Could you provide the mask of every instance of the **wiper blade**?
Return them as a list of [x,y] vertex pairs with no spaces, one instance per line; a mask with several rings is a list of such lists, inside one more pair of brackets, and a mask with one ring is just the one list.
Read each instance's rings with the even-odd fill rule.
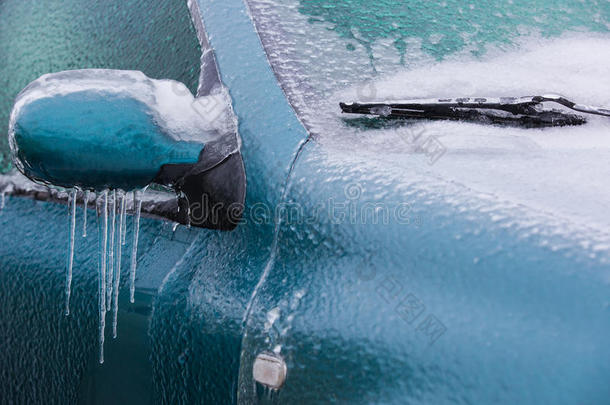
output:
[[586,119],[582,116],[557,110],[542,110],[542,102],[554,102],[576,111],[591,114],[610,116],[610,110],[608,109],[577,104],[559,95],[546,95],[542,96],[514,97],[501,97],[497,98],[479,97],[397,100],[367,103],[356,102],[339,104],[344,113],[371,115],[387,118],[402,119],[462,120],[474,121],[498,124],[518,125],[532,127],[579,125],[586,123]]

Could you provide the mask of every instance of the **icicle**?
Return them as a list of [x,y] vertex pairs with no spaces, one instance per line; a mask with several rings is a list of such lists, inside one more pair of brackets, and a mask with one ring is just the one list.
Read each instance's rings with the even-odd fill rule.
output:
[[83,230],[82,237],[86,237],[87,235],[87,213],[88,209],[87,209],[90,196],[90,192],[88,189],[85,193],[83,204],[84,205],[83,218]]
[[123,230],[122,236],[121,239],[121,245],[125,245],[126,225],[126,193],[123,194],[123,195],[121,207],[120,222],[120,226]]
[[191,206],[190,201],[189,201],[187,196],[183,194],[186,199],[187,203],[187,229],[189,229],[190,231],[191,225]]
[[108,247],[109,251],[107,264],[106,291],[106,311],[110,311],[112,302],[113,282],[114,256],[114,242],[115,236],[116,214],[116,190],[113,190],[112,199],[111,219],[110,234],[110,238],[108,243]]
[[103,282],[102,287],[104,293],[102,297],[104,310],[106,305],[105,298],[106,280],[107,258],[108,236],[108,190],[104,190],[102,194],[103,201],[102,222],[103,227],[102,232],[101,270],[101,274]]
[[133,192],[133,204],[135,212],[133,220],[133,233],[132,252],[131,257],[130,280],[130,302],[134,304],[135,298],[135,281],[137,258],[137,249],[139,230],[141,207],[142,202],[139,195],[139,193],[137,190]]
[[[124,240],[125,228],[125,221],[120,219],[123,215],[120,216],[119,225],[119,233],[116,239],[116,262],[114,270],[113,295],[113,301],[112,305],[113,311],[113,338],[116,339],[117,335],[118,302],[118,296],[120,280],[122,245],[122,240]],[[126,201],[125,193],[122,193],[120,206],[121,214],[125,213],[125,199]]]
[[98,230],[99,234],[98,238],[99,242],[99,268],[98,291],[99,315],[99,344],[100,353],[99,361],[101,365],[104,361],[104,340],[106,304],[105,300],[106,296],[106,261],[107,247],[108,225],[108,192],[106,189],[102,194],[102,203],[96,206],[98,209]]
[[77,191],[75,188],[71,193],[69,202],[70,204],[70,226],[69,247],[67,261],[66,279],[65,288],[65,314],[67,317],[70,313],[70,299],[71,291],[72,273],[74,253],[75,237],[76,209],[76,201]]
[[119,230],[119,234],[117,242],[118,245],[124,245],[126,230],[126,220],[125,220],[127,200],[127,193],[123,191],[121,192],[120,205]]
[[190,202],[187,211],[187,228],[190,229],[191,227],[191,213]]

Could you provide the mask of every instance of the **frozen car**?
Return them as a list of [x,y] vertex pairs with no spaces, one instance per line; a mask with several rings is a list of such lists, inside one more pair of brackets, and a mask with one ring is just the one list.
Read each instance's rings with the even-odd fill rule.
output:
[[[0,6],[4,115],[8,133],[19,134],[14,124],[62,135],[39,144],[38,132],[11,137],[17,171],[4,159],[0,240],[1,398],[6,403],[287,403],[403,404],[504,403],[605,404],[610,400],[610,293],[608,196],[610,120],[602,116],[574,116],[565,126],[507,125],[462,117],[458,120],[396,119],[382,109],[363,117],[341,113],[340,102],[374,103],[395,100],[533,96],[556,92],[586,105],[609,106],[610,10],[606,2],[586,1],[483,3],[389,1],[255,0],[133,2],[3,2]],[[82,108],[91,98],[71,98],[64,104],[44,104],[48,94],[65,96],[79,75],[99,77],[109,72],[73,70],[94,68],[127,71],[132,83],[145,78],[180,80],[198,98],[224,92],[222,107],[236,127],[225,137],[193,137],[204,146],[166,159],[155,153],[155,166],[145,159],[143,179],[125,176],[136,171],[141,149],[122,157],[108,138],[98,138],[86,153],[67,139],[85,134],[90,122],[130,122],[129,110],[110,102]],[[96,188],[136,189],[149,181],[153,182],[140,198],[125,197],[126,219],[111,193]],[[156,103],[187,96],[179,85],[166,98],[144,99],[140,92],[129,93],[152,112]],[[8,116],[39,85],[46,95],[27,99],[31,114]],[[110,79],[103,83],[108,95],[124,90]],[[208,221],[215,206],[227,221]],[[102,166],[104,177],[81,176]],[[226,148],[205,148],[221,138]],[[196,109],[205,120],[213,109]],[[196,212],[190,204],[206,195]],[[136,145],[156,145],[155,137]],[[64,316],[69,285],[69,316]],[[210,149],[222,152],[203,160]],[[90,228],[82,238],[85,216]],[[203,161],[205,170],[190,171]]]

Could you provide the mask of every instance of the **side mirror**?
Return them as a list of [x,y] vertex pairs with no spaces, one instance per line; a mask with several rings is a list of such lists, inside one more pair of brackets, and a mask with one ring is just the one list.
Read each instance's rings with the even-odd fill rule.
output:
[[127,191],[145,188],[153,182],[176,191],[178,204],[172,209],[161,207],[162,215],[177,222],[215,229],[233,229],[241,218],[245,196],[246,178],[239,147],[236,119],[232,111],[229,97],[222,88],[205,97],[195,98],[183,84],[172,80],[154,80],[137,71],[90,69],[61,72],[44,75],[27,86],[17,97],[11,115],[9,126],[9,141],[14,163],[23,174],[34,181],[67,188],[76,187],[87,190],[119,189]]

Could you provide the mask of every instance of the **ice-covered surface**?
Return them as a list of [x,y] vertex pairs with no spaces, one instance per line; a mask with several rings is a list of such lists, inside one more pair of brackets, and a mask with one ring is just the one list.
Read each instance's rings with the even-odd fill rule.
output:
[[[607,397],[607,324],[610,241],[606,214],[608,167],[607,120],[592,116],[584,127],[530,130],[458,123],[424,122],[390,125],[376,120],[352,119],[339,113],[338,101],[346,98],[498,96],[523,96],[549,92],[562,93],[580,103],[607,106],[609,36],[591,31],[607,31],[607,6],[596,2],[527,3],[519,1],[474,3],[465,11],[453,0],[443,12],[440,3],[341,0],[247,1],[272,67],[293,106],[313,137],[294,164],[284,202],[303,209],[305,221],[286,221],[278,226],[272,252],[251,301],[241,351],[238,403],[256,403],[257,388],[251,377],[255,356],[280,345],[290,373],[277,402],[346,403],[598,403]],[[478,39],[458,49],[441,40],[454,25],[462,28],[471,23]],[[412,28],[402,60],[391,38],[376,33],[394,33],[423,18],[429,23]],[[444,151],[429,157],[428,139],[438,140]],[[268,329],[267,313],[276,307],[283,316]],[[439,43],[436,56],[421,47],[431,40]],[[411,14],[394,12],[390,6],[410,8]],[[483,23],[466,17],[474,14],[489,19]],[[470,52],[478,41],[486,52]],[[300,301],[293,299],[298,291],[309,291]],[[578,33],[562,31],[581,26]],[[435,341],[422,339],[422,331]]]
[[[87,189],[82,196],[85,207],[83,218],[83,236],[86,236],[87,205],[90,199],[90,190],[97,191],[94,201],[98,219],[98,318],[99,362],[104,363],[104,350],[106,315],[112,310],[112,335],[117,338],[118,299],[122,249],[125,239],[126,190],[146,187],[159,173],[163,165],[203,162],[204,168],[216,164],[239,148],[236,122],[229,97],[216,74],[209,75],[209,69],[200,77],[208,79],[200,88],[196,99],[184,84],[171,80],[153,80],[138,71],[87,69],[46,74],[28,85],[18,96],[13,107],[9,124],[9,142],[16,167],[33,181],[49,185],[72,188],[69,197],[66,192],[35,184],[17,174],[2,176],[2,193],[23,194],[39,199],[67,200],[71,208],[65,287],[65,313],[69,316],[75,239],[75,217],[79,188]],[[132,204],[134,216],[130,266],[130,303],[135,303],[136,272],[142,196],[135,190]],[[178,207],[175,201],[167,201],[167,196],[146,197],[145,211],[168,217],[175,215]],[[116,232],[117,188],[121,202],[118,233]],[[208,145],[212,151],[202,158],[202,149]]]
[[[216,137],[233,129],[231,120],[226,115],[228,97],[220,87],[207,98],[197,101],[189,90],[183,83],[169,79],[161,80],[149,78],[140,71],[133,71],[106,69],[82,69],[46,74],[29,84],[18,96],[14,104],[11,120],[18,114],[22,108],[33,101],[81,92],[89,92],[111,96],[115,95],[140,101],[149,107],[157,123],[163,128],[165,133],[176,140],[201,142],[210,141]],[[208,104],[216,108],[210,111],[211,115],[204,115],[200,108]],[[203,106],[198,108],[197,103]]]
[[[154,276],[162,278],[186,250],[191,231],[183,227],[173,230],[173,223],[143,217],[139,238],[139,264],[148,270],[138,274],[135,306],[128,303],[128,271],[122,271],[119,294],[118,323],[118,340],[111,339],[109,314],[107,318],[105,360],[103,368],[97,365],[98,314],[97,289],[97,237],[95,212],[89,211],[89,234],[87,238],[75,238],[74,267],[69,318],[63,315],[66,254],[69,234],[67,205],[43,202],[7,195],[6,207],[0,214],[0,222],[4,231],[0,233],[2,255],[1,290],[2,313],[7,325],[1,340],[7,349],[2,352],[2,397],[30,403],[48,402],[50,398],[57,398],[59,402],[71,403],[103,397],[103,402],[113,402],[124,399],[128,402],[137,402],[150,395],[152,378],[149,363],[149,339],[147,334],[152,303],[148,291],[156,290]],[[126,227],[127,246],[122,258],[122,269],[129,269],[129,245],[132,238],[131,220]],[[77,227],[82,224],[82,193],[78,193]],[[151,196],[159,194],[149,190],[145,195],[143,208],[147,206]],[[92,195],[88,209],[94,207]],[[63,192],[64,202],[69,196]],[[147,281],[140,285],[140,278]],[[40,226],[43,217],[45,226]]]
[[[328,81],[317,99],[301,87],[317,83],[295,74],[294,95],[305,95],[303,106],[333,107],[318,120],[330,130],[318,132],[292,173],[294,180],[288,193],[276,193],[314,210],[319,201],[349,202],[343,194],[347,181],[359,181],[363,185],[361,202],[412,203],[412,214],[423,220],[418,224],[373,225],[362,227],[322,220],[281,226],[275,266],[269,259],[272,231],[251,221],[229,233],[195,230],[196,241],[180,251],[173,240],[153,231],[164,225],[158,221],[143,222],[141,278],[164,274],[172,267],[156,298],[150,326],[138,341],[153,348],[142,357],[153,364],[153,383],[146,379],[143,399],[152,387],[161,401],[226,403],[235,399],[236,351],[254,353],[279,344],[290,369],[285,391],[294,402],[389,403],[499,402],[510,403],[598,403],[604,396],[607,373],[607,267],[596,255],[598,245],[590,244],[592,232],[585,232],[582,249],[571,239],[541,238],[541,226],[568,229],[553,213],[533,216],[531,207],[500,201],[496,196],[447,179],[435,172],[446,159],[452,159],[450,150],[431,167],[426,156],[408,142],[397,151],[395,128],[366,131],[344,124],[333,101],[344,90],[372,76],[351,74]],[[48,229],[65,228],[66,214],[54,204],[37,204],[18,198],[1,219],[11,235],[5,234],[3,284],[3,307],[25,319],[6,331],[10,343],[24,354],[9,358],[9,365],[35,364],[40,353],[59,360],[45,362],[54,377],[65,356],[82,369],[93,336],[94,287],[74,295],[75,318],[84,313],[79,307],[88,304],[87,332],[74,321],[59,329],[54,319],[60,297],[49,297],[64,267],[57,265],[68,240],[35,228],[42,215],[49,220]],[[251,69],[258,54],[237,32],[243,27],[225,24],[229,15],[241,23],[243,0],[205,1],[212,8],[203,13],[208,19],[215,13],[214,36],[225,76],[229,76],[244,129],[255,128],[244,137],[245,161],[251,177],[250,204],[280,189],[293,154],[286,141],[299,130],[290,124],[285,110],[256,101],[275,93],[260,70]],[[377,282],[398,281],[424,301],[428,311],[447,325],[447,334],[431,348],[413,324],[404,324],[397,306],[405,294],[387,302],[394,286]],[[254,307],[247,338],[242,342],[241,316],[262,269],[270,266],[270,274]],[[95,282],[93,266],[83,266],[83,257],[94,257],[94,249],[86,245],[76,249],[76,288],[88,277],[87,288]],[[262,315],[261,330],[271,308],[282,308],[271,329],[271,341],[257,340],[258,314]],[[139,363],[130,360],[131,346],[118,358],[108,360],[102,369],[112,374]],[[336,60],[321,57],[306,74],[347,64],[337,53]],[[65,341],[55,338],[61,331],[80,332],[69,339],[78,343],[67,355]],[[515,218],[531,219],[526,232],[514,232]],[[314,40],[319,31],[285,20]],[[132,385],[146,367],[117,380]],[[49,384],[52,390],[75,387],[74,378],[65,383]],[[320,25],[327,43],[344,46]],[[49,251],[44,258],[30,255],[42,245]],[[19,378],[7,373],[10,387],[21,387]],[[260,121],[261,112],[277,113],[276,119]],[[117,384],[96,384],[112,392],[113,402]],[[374,271],[375,280],[363,280],[362,271]],[[122,328],[120,342],[125,342],[130,328]],[[281,57],[287,65],[301,60]],[[26,307],[11,297],[25,297]],[[33,329],[34,342],[23,330]],[[27,378],[25,387],[41,378]],[[248,363],[241,371],[252,376]],[[568,243],[567,253],[557,244]],[[312,55],[320,50],[311,45]]]
[[[106,315],[112,310],[112,336],[117,337],[118,289],[122,245],[125,233],[125,205],[124,196],[121,206],[118,237],[116,236],[117,190],[134,190],[133,207],[134,218],[130,265],[130,302],[134,304],[138,245],[142,199],[136,188],[144,188],[155,179],[163,165],[204,162],[208,167],[215,164],[239,147],[236,124],[228,94],[216,79],[206,95],[195,98],[184,84],[170,80],[154,80],[137,71],[90,69],[70,71],[44,75],[27,86],[17,97],[9,124],[9,142],[16,167],[32,180],[61,187],[77,187],[98,191],[95,201],[98,217],[98,272],[99,362],[104,363],[104,350]],[[69,316],[75,237],[75,214],[78,190],[73,188],[68,201],[71,205],[70,232],[65,286],[66,296],[65,313]],[[18,180],[27,195],[34,193],[35,187],[28,187],[28,182]],[[213,144],[213,152],[202,158],[202,149]],[[176,204],[162,204],[165,210],[170,206],[177,208]],[[115,249],[118,255],[116,264],[114,255]]]
[[[431,188],[458,186],[458,195],[447,196],[447,200],[484,198],[518,206],[533,215],[544,214],[565,221],[565,233],[578,229],[594,229],[605,235],[610,223],[604,209],[610,199],[608,189],[610,146],[610,119],[587,115],[588,122],[585,126],[544,129],[523,129],[455,122],[420,122],[401,125],[384,125],[378,121],[340,114],[339,101],[380,101],[388,99],[487,96],[524,96],[557,92],[581,104],[610,106],[610,56],[610,38],[606,33],[609,25],[605,6],[589,1],[587,7],[565,1],[561,25],[553,17],[552,7],[538,5],[530,25],[526,24],[529,11],[520,12],[521,2],[495,13],[514,13],[515,18],[505,19],[501,27],[488,23],[494,16],[493,7],[476,5],[451,9],[453,3],[431,10],[412,9],[412,17],[382,13],[389,4],[374,7],[357,1],[345,1],[324,8],[324,2],[251,0],[249,5],[272,66],[293,106],[316,140],[332,155],[359,155],[358,161],[368,161],[372,169],[378,161],[391,162],[392,170],[403,175],[406,182],[425,177]],[[443,40],[429,47],[428,31],[405,31],[405,48],[401,51],[390,38],[423,15],[435,16],[434,28]],[[471,20],[479,30],[473,35],[460,35],[458,47],[450,46],[447,33],[460,27],[451,24],[447,16],[474,14]],[[431,143],[443,150],[435,158],[426,153],[425,146]],[[565,32],[573,28],[581,32]],[[583,18],[590,13],[597,17]]]
[[[331,145],[341,144],[346,136],[365,157],[381,152],[408,175],[418,152],[412,134],[421,136],[421,142],[427,139],[438,139],[446,152],[433,165],[420,165],[420,171],[452,183],[463,185],[466,193],[475,196],[479,194],[529,207],[533,210],[565,218],[577,224],[606,232],[610,224],[605,208],[610,200],[608,189],[610,149],[610,119],[603,117],[587,116],[588,122],[585,126],[539,129],[524,129],[451,122],[426,122],[390,129],[371,130],[346,128],[341,116],[326,122],[343,135],[337,136],[333,130],[320,136],[321,142]],[[526,44],[519,50],[478,61],[447,61],[428,67],[417,68],[374,81],[369,88],[375,91],[363,95],[360,86],[334,95],[333,100],[359,98],[379,99],[409,97],[497,95],[502,96],[536,94],[550,90],[567,94],[578,102],[610,106],[610,79],[607,74],[610,69],[610,37],[585,37],[581,35]]]
[[[69,194],[65,189],[48,186],[36,183],[26,177],[19,172],[14,170],[11,173],[1,176],[2,182],[0,187],[1,193],[6,194],[6,204],[9,204],[9,195],[14,196],[26,197],[42,201],[55,202],[63,204],[69,204]],[[149,188],[142,195],[142,216],[171,219],[171,213],[178,210],[177,200],[175,194],[163,191],[152,190]],[[90,209],[94,209],[94,193],[86,192],[78,192],[76,198],[78,205],[86,206]],[[123,229],[125,229],[125,211],[133,212],[133,202],[132,198],[125,198],[124,211],[121,212],[123,223]],[[88,216],[83,216],[83,226],[90,222],[90,218],[85,221]],[[125,244],[125,233],[123,233],[123,238],[122,243]],[[87,237],[88,232],[82,236]]]
[[535,1],[517,0],[512,1],[492,0],[479,4],[468,4],[455,0],[432,2],[381,0],[372,4],[365,0],[247,0],[250,10],[275,71],[280,74],[285,88],[296,83],[301,86],[300,94],[305,90],[321,91],[416,66],[428,65],[456,55],[474,58],[496,51],[505,51],[517,48],[524,38],[553,38],[570,31],[608,33],[610,29],[610,9],[607,2],[592,0]]
[[[183,84],[175,81],[149,79],[142,72],[94,69],[62,72],[44,75],[26,87],[16,99],[9,125],[9,140],[15,163],[21,171],[35,179],[66,187],[75,186],[100,190],[104,187],[130,189],[143,187],[153,180],[162,165],[172,163],[196,163],[203,146],[226,137],[235,138],[235,123],[230,107],[230,100],[222,87],[218,86],[213,94],[196,99]],[[220,152],[226,156],[236,147],[227,142],[227,149]]]
[[[132,402],[150,395],[150,369],[145,366],[149,359],[147,331],[152,299],[147,290],[154,291],[163,277],[184,252],[184,242],[173,238],[187,230],[170,223],[142,218],[138,257],[148,270],[136,277],[136,304],[118,306],[119,297],[123,304],[123,286],[128,282],[127,271],[122,281],[118,269],[129,265],[129,247],[121,260],[121,241],[130,240],[135,230],[125,224],[125,212],[134,210],[132,199],[122,199],[115,250],[116,265],[112,266],[112,231],[117,224],[107,215],[117,209],[117,205],[107,201],[107,207],[97,220],[89,215],[90,227],[105,221],[107,230],[98,233],[90,231],[87,239],[75,238],[74,209],[79,228],[83,219],[83,232],[86,236],[86,212],[76,205],[86,199],[90,208],[96,207],[95,194],[75,189],[64,190],[33,182],[15,171],[0,177],[1,210],[7,196],[2,225],[4,242],[0,244],[6,250],[2,255],[2,319],[8,326],[1,340],[8,349],[3,351],[2,362],[3,400],[10,402],[43,402],[51,398],[66,402],[97,400],[105,396],[107,401]],[[3,3],[2,10],[8,13],[10,23],[1,27],[2,44],[16,50],[5,58],[9,66],[1,66],[13,84],[2,95],[12,103],[17,91],[42,73],[77,67],[107,66],[128,69],[141,68],[153,77],[169,77],[177,79],[175,70],[182,74],[189,88],[194,89],[200,53],[195,48],[196,62],[181,57],[193,49],[179,39],[184,28],[191,35],[193,27],[178,18],[186,3],[181,0],[163,5],[140,1],[108,2],[96,5],[79,2],[47,2],[39,7],[26,6],[28,21],[13,13],[16,2]],[[106,302],[101,317],[112,308],[113,336],[117,335],[117,320],[121,325],[121,340],[106,343],[105,357],[110,358],[105,367],[88,367],[97,348],[95,344],[97,301],[104,294],[95,294],[98,274],[95,270],[95,239],[107,238]],[[142,215],[172,218],[178,208],[175,194],[149,191],[142,196]],[[214,81],[208,89],[213,95],[198,100],[203,113],[213,112],[219,105],[224,113],[229,103],[219,104],[221,88]],[[74,271],[70,317],[63,317],[64,281],[70,286],[67,272],[71,263]],[[185,97],[188,91],[184,86],[162,88],[165,81],[160,81],[158,96],[167,101],[167,91],[178,91],[168,97]],[[188,111],[174,99],[166,108],[167,113],[185,115]],[[191,135],[181,130],[192,127],[192,123],[179,119],[173,129],[180,135]],[[11,196],[30,197],[40,201],[72,203],[70,215],[66,216],[62,204],[50,204]],[[238,143],[233,129],[231,133],[232,142],[216,142],[216,151],[222,151],[221,146],[232,145],[232,152]],[[37,45],[45,48],[45,39],[54,43],[48,47],[48,54],[37,52]],[[110,55],[97,47],[95,43],[108,45]],[[135,37],[144,42],[143,46],[131,47]],[[68,248],[68,266],[64,269],[66,248]],[[120,27],[122,20],[128,20],[128,27]],[[160,32],[162,38],[151,35],[151,31]],[[112,288],[112,303],[108,298],[110,284]],[[45,226],[40,229],[40,218],[45,218]],[[43,15],[42,24],[34,17]],[[232,114],[228,125],[234,127]],[[112,13],[116,18],[102,18]],[[69,22],[58,20],[58,14]],[[200,147],[202,139],[195,139]],[[93,57],[82,48],[90,50]]]
[[[113,0],[102,2],[95,0],[49,0],[42,3],[25,3],[20,0],[2,1],[2,12],[0,16],[0,70],[6,79],[0,90],[0,172],[5,173],[11,168],[8,143],[6,136],[10,111],[16,96],[26,85],[43,74],[71,69],[104,68],[142,71],[149,77],[160,79],[172,79],[185,83],[192,92],[196,92],[199,73],[199,61],[201,53],[185,0]],[[108,18],[109,12],[114,18]]]

